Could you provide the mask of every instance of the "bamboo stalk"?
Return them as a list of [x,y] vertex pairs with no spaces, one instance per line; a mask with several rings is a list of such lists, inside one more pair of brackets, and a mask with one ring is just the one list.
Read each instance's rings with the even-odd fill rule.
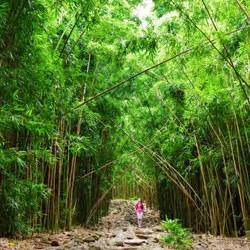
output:
[[245,228],[247,227],[248,219],[247,211],[246,209],[244,195],[244,187],[242,181],[242,176],[240,170],[237,166],[237,165],[233,148],[231,132],[230,131],[228,124],[226,123],[228,133],[229,137],[229,141],[231,153],[232,156],[233,164],[237,178],[240,180],[236,182],[238,183],[237,184],[240,201],[242,214],[243,218],[243,220]]

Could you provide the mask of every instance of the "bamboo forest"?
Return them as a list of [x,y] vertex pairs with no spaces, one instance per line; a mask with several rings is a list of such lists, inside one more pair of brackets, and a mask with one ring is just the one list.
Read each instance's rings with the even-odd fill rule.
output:
[[[65,249],[250,249],[250,42],[250,1],[245,0],[54,0],[0,0],[0,249]],[[146,206],[141,228],[138,228],[134,206],[138,199]],[[71,237],[76,245],[66,247],[60,237]],[[132,229],[135,236],[118,241],[117,237],[125,237]],[[37,243],[39,235],[48,235],[46,242]],[[219,239],[225,239],[225,247],[218,247]],[[230,246],[241,240],[244,246]],[[82,236],[76,241],[76,233],[82,232]],[[114,236],[108,236],[113,229]]]

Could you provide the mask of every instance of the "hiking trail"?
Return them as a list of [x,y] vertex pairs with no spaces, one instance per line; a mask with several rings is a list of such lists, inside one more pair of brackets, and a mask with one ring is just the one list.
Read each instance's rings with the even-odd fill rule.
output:
[[[110,207],[110,211],[108,215],[102,218],[101,222],[97,225],[89,227],[77,227],[71,231],[67,231],[51,235],[49,234],[41,234],[33,235],[31,238],[23,240],[13,240],[5,238],[0,238],[0,250],[29,250],[33,249],[52,250],[126,250],[156,250],[173,249],[169,246],[163,245],[160,241],[161,234],[166,234],[160,226],[159,212],[146,207],[142,228],[138,228],[136,224],[136,219],[134,211],[134,202],[126,200],[112,200]],[[232,238],[216,237],[206,234],[196,234],[192,236],[194,240],[193,249],[198,250],[208,249],[219,250],[231,250],[235,249],[250,250],[250,241],[244,238]]]

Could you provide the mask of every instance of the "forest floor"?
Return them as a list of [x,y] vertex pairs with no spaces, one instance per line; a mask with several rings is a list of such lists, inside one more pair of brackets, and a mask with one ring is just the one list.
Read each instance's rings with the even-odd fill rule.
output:
[[[5,238],[0,238],[0,250],[28,250],[32,249],[53,250],[51,249],[60,250],[66,249],[71,250],[103,250],[107,249],[112,250],[159,250],[170,249],[172,248],[161,244],[159,239],[164,232],[160,226],[159,215],[157,211],[146,208],[143,227],[139,229],[136,225],[134,210],[134,205],[132,201],[122,200],[113,200],[110,209],[110,213],[105,217],[103,217],[101,223],[96,226],[88,228],[79,227],[74,229],[74,230],[51,235],[49,234],[40,234],[24,240],[13,240]],[[215,237],[203,234],[201,235],[196,234],[192,236],[194,241],[193,248],[196,250],[210,249],[217,250],[231,250],[235,249],[250,250],[250,240],[242,238],[233,238]]]

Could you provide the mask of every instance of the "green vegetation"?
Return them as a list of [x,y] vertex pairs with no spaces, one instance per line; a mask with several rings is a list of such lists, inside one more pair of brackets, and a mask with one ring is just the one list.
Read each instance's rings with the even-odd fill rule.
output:
[[182,227],[182,226],[177,219],[172,220],[167,218],[166,219],[165,221],[162,221],[161,226],[169,233],[166,235],[162,235],[162,237],[161,239],[164,243],[169,244],[175,249],[180,250],[185,250],[192,249],[192,245],[191,232],[187,229]]
[[180,218],[185,227],[192,227],[195,232],[209,231],[216,235],[238,235],[250,229],[250,139],[249,28],[249,1],[240,0],[226,1],[207,0],[149,1],[145,8],[152,7],[146,18],[137,14],[142,0],[62,0],[58,1],[38,0],[7,0],[0,3],[0,226],[0,235],[28,234],[34,231],[69,229],[75,224],[95,223],[106,213],[111,197],[143,197],[150,206],[159,207],[163,219],[166,213],[169,218]]

